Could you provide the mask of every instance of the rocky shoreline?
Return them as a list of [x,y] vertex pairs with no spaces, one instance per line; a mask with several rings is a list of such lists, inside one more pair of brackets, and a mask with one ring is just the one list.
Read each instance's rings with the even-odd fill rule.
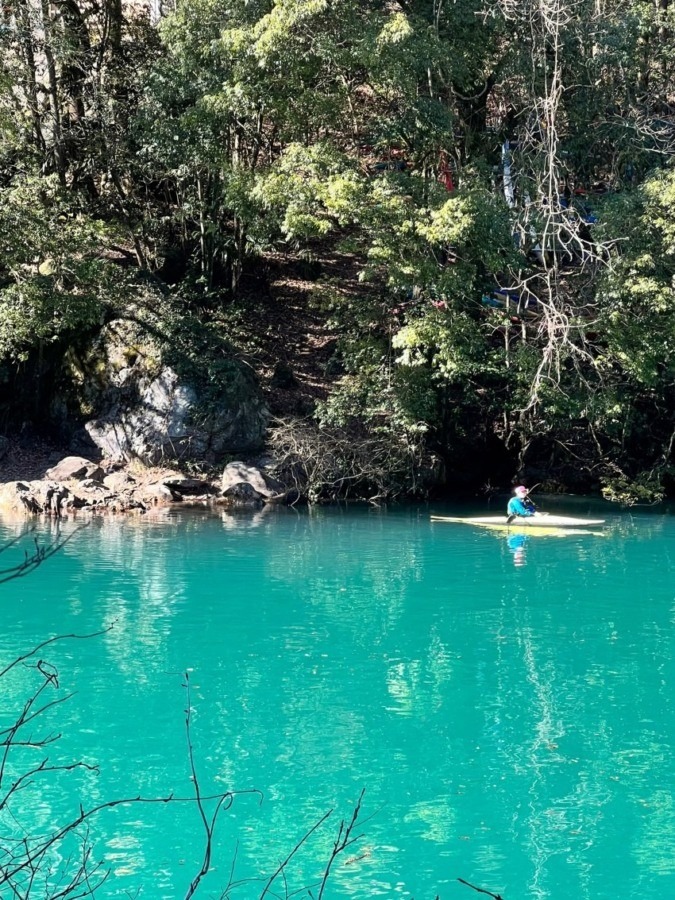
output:
[[288,490],[260,468],[241,461],[228,463],[219,477],[212,478],[188,475],[172,468],[141,468],[103,460],[98,462],[77,456],[67,456],[45,470],[41,478],[7,480],[0,484],[0,512],[11,515],[63,517],[78,513],[116,514],[134,512],[142,515],[153,508],[175,504],[191,504],[229,506],[262,506],[268,503],[289,503],[297,500],[297,492]]

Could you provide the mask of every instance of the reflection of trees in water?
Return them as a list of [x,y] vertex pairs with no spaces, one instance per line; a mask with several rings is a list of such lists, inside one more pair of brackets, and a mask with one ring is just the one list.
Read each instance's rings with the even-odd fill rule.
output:
[[[647,712],[666,682],[649,674],[664,667],[672,668],[672,638],[653,626],[651,613],[645,617],[649,632],[643,633],[640,616],[613,621],[600,605],[587,613],[576,603],[567,616],[556,616],[549,604],[541,604],[541,593],[520,585],[518,593],[508,595],[484,625],[494,642],[494,682],[485,703],[485,724],[481,741],[489,750],[504,780],[501,788],[498,781],[494,802],[516,846],[523,847],[532,874],[528,890],[533,897],[551,898],[556,884],[567,882],[577,897],[596,897],[600,880],[619,887],[640,872],[675,872],[675,807],[668,792],[652,789],[654,772],[663,770],[664,784],[673,776],[672,749],[655,728]],[[625,855],[610,872],[599,873],[597,859],[605,844],[612,847],[618,827],[625,835]],[[514,799],[526,790],[527,805],[514,807]],[[592,849],[596,861],[593,867],[588,851]],[[502,877],[508,876],[508,863],[502,869]],[[670,703],[665,694],[657,704]]]
[[387,687],[392,703],[388,708],[391,712],[405,716],[414,716],[423,720],[442,709],[448,693],[448,684],[452,680],[455,663],[455,659],[435,629],[432,628],[427,649],[423,657],[416,659],[393,661],[387,666]]
[[421,836],[426,840],[432,841],[443,847],[453,842],[456,833],[457,815],[452,798],[444,795],[415,803],[411,806],[409,812],[403,817],[406,824],[417,823],[421,826]]
[[[392,798],[384,818],[365,827],[375,849],[344,873],[357,897],[397,836],[392,822],[403,821],[422,839],[450,854],[454,870],[491,876],[479,880],[501,891],[515,865],[527,873],[531,896],[552,897],[552,886],[566,880],[577,897],[594,897],[600,876],[588,865],[618,826],[626,833],[626,857],[646,873],[671,874],[675,840],[675,815],[665,787],[673,768],[669,735],[660,733],[657,714],[639,711],[671,704],[674,605],[671,597],[655,612],[639,605],[628,615],[610,589],[630,571],[636,547],[610,539],[560,540],[565,554],[542,550],[559,544],[530,541],[527,578],[515,577],[502,538],[491,546],[503,566],[493,596],[480,585],[478,606],[464,597],[481,578],[485,555],[450,566],[442,592],[425,606],[428,573],[422,535],[410,528],[405,538],[377,518],[271,512],[261,515],[222,515],[217,532],[202,526],[212,516],[183,516],[160,528],[143,520],[104,520],[64,553],[78,558],[63,583],[72,616],[97,616],[95,625],[119,619],[105,646],[117,672],[165,704],[176,683],[161,687],[174,658],[196,666],[203,688],[195,690],[199,733],[205,735],[204,762],[221,787],[262,787],[267,798],[261,809],[249,802],[232,812],[232,833],[242,837],[242,859],[270,861],[286,852],[294,822],[299,831],[334,805],[345,809],[365,783],[367,807],[388,797],[388,779],[414,772],[414,793]],[[206,647],[204,659],[183,659],[184,648],[171,641],[175,620],[197,608],[201,633],[190,652]],[[298,784],[320,764],[331,780],[314,796],[298,796]],[[162,773],[167,751],[154,740],[148,750],[147,779]],[[115,864],[136,866],[137,848],[110,847]],[[408,719],[418,731],[419,745],[397,740],[397,725]],[[246,564],[237,590],[248,589],[248,606],[229,592],[242,558]],[[197,557],[206,588],[198,600],[189,584]],[[650,766],[663,765],[664,789],[654,788]],[[488,793],[490,813],[472,818],[474,805],[485,809]],[[447,761],[438,767],[437,746],[447,747]],[[212,552],[200,556],[205,538],[213,542]],[[504,835],[515,850],[505,858]],[[647,595],[644,579],[631,588]],[[400,854],[392,844],[393,873]],[[364,760],[378,759],[375,773]],[[185,638],[185,621],[175,631]]]
[[593,800],[592,785],[579,783],[566,795],[560,793],[560,786],[553,786],[560,774],[560,765],[566,761],[558,751],[559,743],[564,739],[569,722],[565,720],[565,711],[557,700],[561,694],[556,664],[552,659],[542,663],[537,657],[536,641],[531,628],[524,628],[520,636],[520,640],[526,677],[531,687],[532,719],[532,732],[528,741],[524,742],[522,749],[529,780],[529,813],[526,819],[527,845],[534,869],[530,886],[533,897],[548,897],[546,881],[553,858],[558,855],[570,857],[571,846],[574,842],[570,833],[573,828],[580,835],[583,824],[584,812],[594,805]]
[[424,536],[419,530],[410,529],[404,543],[399,532],[393,532],[387,516],[378,514],[344,515],[317,512],[299,519],[293,534],[278,550],[272,546],[265,564],[268,576],[291,586],[299,599],[310,608],[315,607],[340,630],[350,631],[356,643],[370,645],[395,628],[401,616],[408,587],[422,576],[421,553]]
[[657,876],[673,876],[675,872],[675,801],[672,791],[672,785],[667,783],[661,788],[655,790],[640,798],[641,811],[638,835],[634,851],[637,865],[647,878]]
[[[90,614],[93,608],[99,618],[94,624],[99,627],[113,621],[117,624],[104,638],[111,657],[123,673],[140,681],[147,680],[149,671],[166,665],[166,640],[169,623],[176,613],[176,607],[185,600],[187,580],[184,551],[177,551],[177,541],[189,540],[190,534],[200,527],[199,521],[181,523],[180,533],[177,528],[178,521],[164,510],[150,517],[103,518],[94,521],[79,545],[70,551],[77,554],[78,568],[64,584],[64,594],[73,615]],[[140,654],[139,646],[146,648]]]
[[[367,544],[361,532],[367,524],[369,542],[374,528],[357,517],[336,530],[332,517],[310,516],[273,522],[277,537],[265,546],[262,562],[266,576],[262,581],[272,593],[267,598],[250,597],[250,610],[258,626],[245,635],[243,644],[238,634],[222,634],[223,669],[215,674],[217,691],[209,690],[202,703],[217,722],[210,750],[225,784],[260,787],[267,797],[260,812],[249,811],[253,821],[264,820],[265,827],[247,827],[242,837],[242,859],[272,858],[283,850],[283,842],[294,820],[310,821],[331,806],[350,800],[361,786],[367,785],[366,799],[388,797],[391,768],[364,763],[380,754],[405,754],[401,747],[382,748],[382,733],[393,713],[392,693],[409,587],[421,577],[420,551],[412,534],[401,553],[382,526],[381,539]],[[437,714],[442,706],[444,688],[452,673],[452,657],[437,631],[424,636],[413,659],[406,652],[401,679],[410,679],[409,713],[423,718]],[[370,853],[341,870],[340,881],[353,883],[356,894],[362,893],[374,863]],[[317,765],[331,776],[317,796],[296,794],[305,772],[314,775]],[[442,829],[438,798],[430,793],[429,808],[439,810],[435,830]],[[266,760],[264,785],[255,779],[262,760]],[[394,768],[402,771],[410,767],[410,760],[399,757]]]

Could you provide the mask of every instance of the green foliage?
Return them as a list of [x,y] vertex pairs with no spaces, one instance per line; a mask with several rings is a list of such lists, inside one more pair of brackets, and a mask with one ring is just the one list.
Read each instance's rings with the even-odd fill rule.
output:
[[349,159],[328,144],[318,144],[307,147],[291,143],[265,176],[259,178],[252,194],[267,214],[265,221],[270,239],[277,230],[287,239],[299,240],[325,236],[340,226],[351,224],[357,220],[367,193],[365,179],[356,171]]
[[[646,484],[667,470],[671,434],[667,419],[674,378],[675,178],[667,162],[675,146],[675,128],[668,115],[675,87],[674,10],[651,0],[551,4],[356,0],[181,0],[155,31],[130,12],[125,19],[75,1],[67,16],[47,4],[34,9],[34,23],[17,6],[7,8],[0,37],[0,314],[0,359],[25,357],[32,348],[95,325],[112,305],[120,315],[133,309],[134,295],[101,253],[113,241],[140,264],[170,282],[172,292],[158,302],[157,323],[186,367],[196,366],[206,390],[229,378],[222,328],[248,273],[264,279],[252,259],[267,252],[349,253],[361,281],[317,285],[324,312],[337,333],[342,379],[318,413],[322,428],[372,428],[378,435],[422,437],[449,458],[462,446],[495,434],[522,456],[545,453],[553,466],[575,457],[597,481],[619,471]],[[591,203],[601,220],[565,262],[561,247],[580,231],[578,218],[559,203],[559,191],[598,182],[613,189]],[[480,302],[498,284],[528,291],[542,302],[526,315]],[[513,156],[515,207],[504,204],[500,148],[505,137],[519,141]],[[550,257],[542,263],[513,245],[514,228],[525,241],[525,251],[540,242]],[[453,192],[438,180],[453,170]]]
[[602,494],[605,499],[618,503],[623,506],[650,505],[658,503],[665,498],[662,481],[663,472],[658,473],[650,472],[642,474],[636,478],[629,478],[623,475],[603,479]]
[[647,389],[657,389],[671,382],[675,374],[675,318],[673,314],[675,295],[673,279],[675,275],[675,171],[668,170],[656,173],[638,191],[621,197],[607,210],[607,232],[620,241],[620,252],[598,293],[603,303],[602,326],[607,341],[601,365],[619,367],[631,378]]
[[55,179],[27,178],[3,190],[0,205],[0,244],[3,248],[0,273],[0,357],[20,358],[40,342],[48,342],[100,321],[106,305],[113,302],[120,288],[119,278],[114,276],[110,264],[100,257],[101,246],[111,235],[111,229],[88,215],[74,199],[59,188]]

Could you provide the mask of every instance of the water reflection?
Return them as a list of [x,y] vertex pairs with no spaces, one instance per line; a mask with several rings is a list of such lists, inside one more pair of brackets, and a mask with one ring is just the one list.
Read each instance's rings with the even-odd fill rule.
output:
[[526,565],[526,546],[528,539],[527,535],[519,534],[510,534],[507,538],[507,544],[509,551],[512,554],[514,566],[519,567]]
[[[337,865],[334,896],[435,896],[452,872],[514,896],[604,898],[620,893],[652,899],[661,895],[643,874],[673,876],[675,814],[669,791],[674,774],[675,716],[671,696],[675,673],[672,523],[660,522],[643,541],[632,524],[603,538],[569,537],[561,541],[430,528],[426,516],[359,513],[302,513],[267,509],[263,514],[203,513],[96,522],[37,575],[2,594],[1,660],[48,634],[91,632],[115,620],[115,627],[99,641],[60,650],[59,666],[79,695],[58,713],[70,755],[102,763],[102,776],[73,790],[65,780],[49,796],[36,793],[24,808],[56,821],[82,791],[90,803],[121,792],[189,793],[180,674],[193,667],[194,737],[206,789],[262,789],[264,803],[243,797],[223,823],[218,870],[210,883],[216,896],[238,840],[241,874],[269,875],[310,826],[330,808],[347,818],[362,787],[367,787],[365,836],[348,859]],[[104,849],[117,874],[108,894],[141,886],[149,900],[177,896],[199,860],[198,822],[188,810],[161,819],[127,814],[102,825]],[[288,875],[295,888],[320,878],[339,823],[330,821]],[[18,703],[29,681],[24,669],[10,687]],[[513,570],[527,563],[527,580]]]
[[421,837],[441,845],[446,845],[451,842],[456,832],[457,818],[453,802],[450,797],[445,796],[415,803],[404,817],[405,822],[419,829]]

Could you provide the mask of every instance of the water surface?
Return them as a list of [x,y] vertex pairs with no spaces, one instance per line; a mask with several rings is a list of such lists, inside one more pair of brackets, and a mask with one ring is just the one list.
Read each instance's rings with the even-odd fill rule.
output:
[[[77,774],[40,780],[14,801],[18,821],[43,829],[107,798],[193,796],[186,746],[184,673],[189,672],[192,738],[202,793],[236,790],[261,792],[237,796],[217,828],[212,867],[199,896],[218,898],[232,876],[248,880],[231,896],[251,899],[309,829],[330,809],[332,815],[294,857],[285,882],[274,882],[277,897],[320,881],[342,818],[348,820],[364,788],[357,842],[335,861],[327,897],[469,898],[476,895],[458,877],[510,898],[662,898],[675,888],[674,712],[675,518],[668,513],[610,514],[606,535],[513,539],[467,527],[429,522],[429,512],[458,512],[438,507],[389,510],[348,509],[229,514],[188,512],[95,521],[29,577],[0,585],[0,665],[49,636],[111,630],[92,640],[64,640],[40,652],[59,671],[61,692],[77,692],[46,715],[64,737],[48,751],[52,761],[79,759],[101,766],[99,776]],[[149,900],[182,897],[200,865],[204,842],[198,811],[189,803],[121,806],[98,817],[92,831],[98,856],[112,869],[100,897],[138,896]],[[21,666],[0,682],[2,724],[18,708],[37,673]],[[580,505],[556,511],[598,515],[598,509]],[[21,555],[15,547],[2,555],[6,565]]]

